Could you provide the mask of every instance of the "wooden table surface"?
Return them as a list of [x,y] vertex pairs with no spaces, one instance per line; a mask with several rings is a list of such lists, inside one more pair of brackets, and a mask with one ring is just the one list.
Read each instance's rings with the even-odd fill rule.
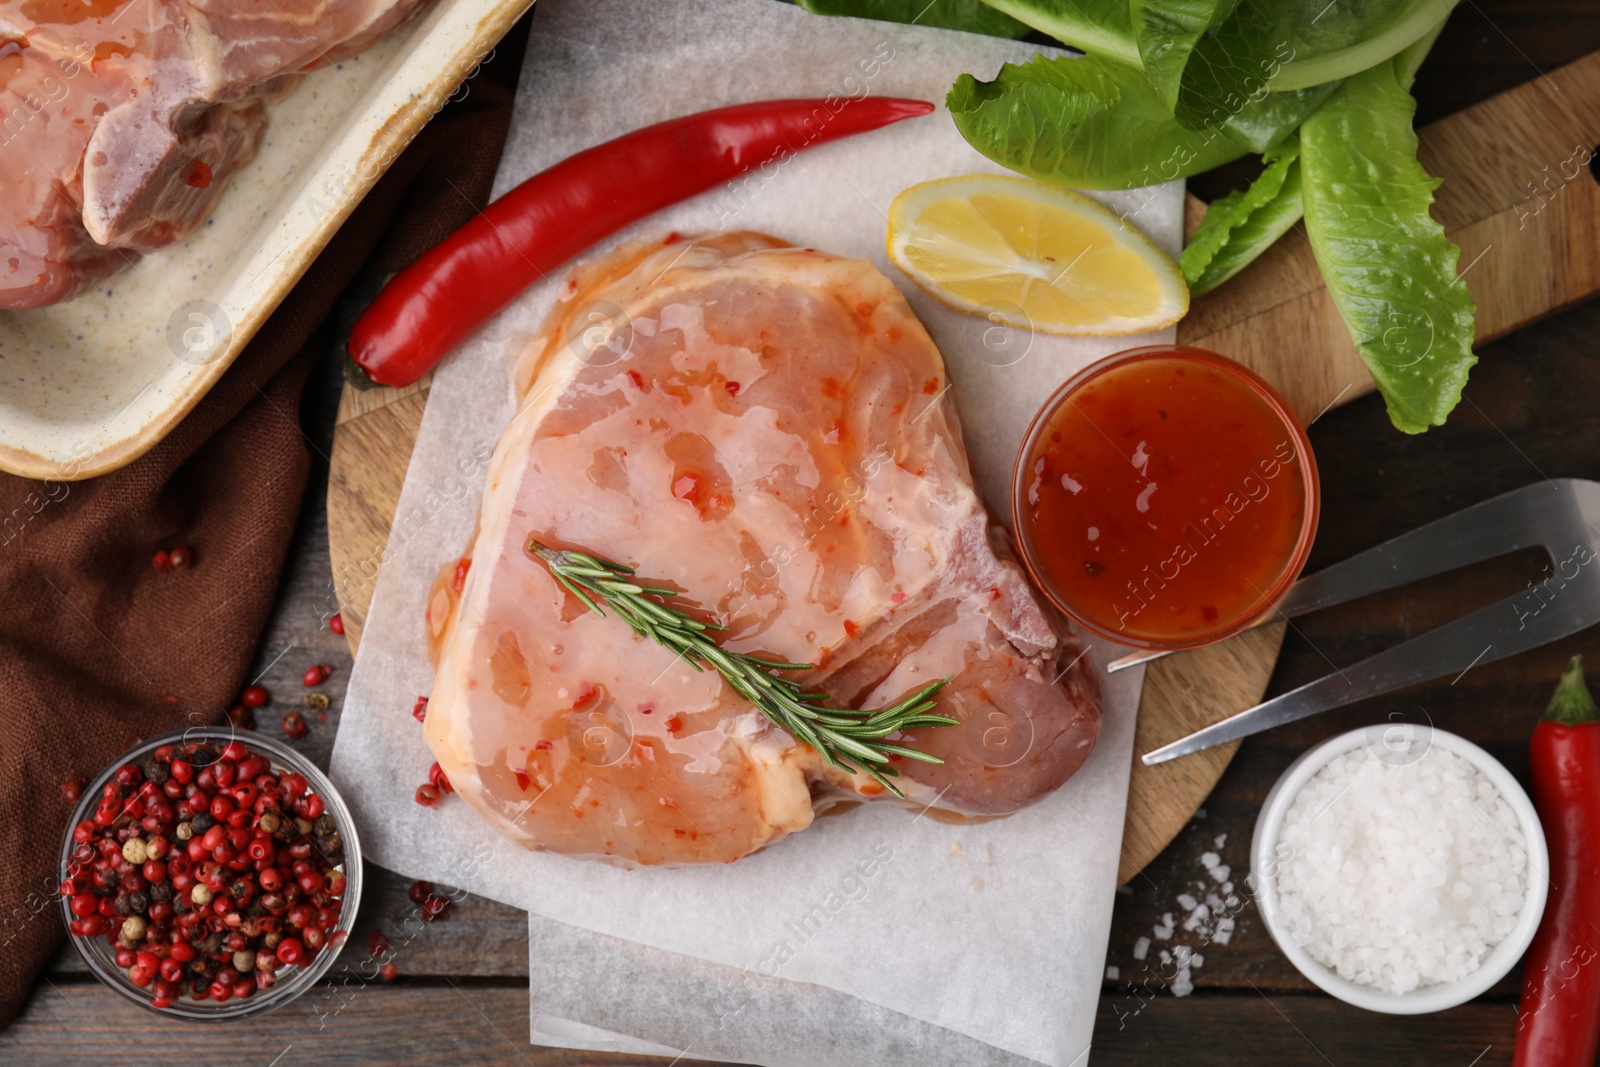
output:
[[[1117,898],[1107,960],[1118,976],[1103,983],[1092,1058],[1093,1064],[1418,1064],[1489,1067],[1511,1063],[1517,973],[1466,1007],[1407,1019],[1360,1012],[1315,991],[1276,950],[1247,902],[1227,945],[1182,934],[1180,897],[1207,879],[1199,856],[1214,849],[1242,883],[1253,821],[1266,791],[1290,760],[1318,740],[1357,726],[1397,719],[1437,724],[1488,748],[1526,783],[1526,738],[1566,657],[1581,651],[1600,664],[1600,635],[1594,630],[1549,647],[1247,739],[1200,816]],[[407,943],[394,925],[411,912],[404,879],[374,867],[348,960],[360,958],[370,929],[386,928],[398,953],[400,980],[319,991],[266,1018],[217,1028],[184,1025],[139,1010],[95,983],[69,948],[57,957],[22,1017],[0,1037],[0,1064],[35,1065],[234,1062],[259,1065],[664,1064],[668,1061],[545,1050],[528,1045],[527,931],[521,911],[473,897]],[[1323,415],[1310,429],[1324,479],[1324,518],[1309,568],[1316,569],[1418,524],[1542,477],[1600,477],[1600,303],[1575,308],[1483,349],[1464,400],[1445,428],[1411,438],[1392,429],[1375,395]],[[330,360],[312,381],[303,410],[310,448],[322,458],[307,493],[293,553],[256,669],[280,703],[260,714],[260,727],[278,736],[277,716],[304,693],[298,677],[313,661],[334,664],[328,720],[309,715],[313,732],[298,745],[326,766],[350,665],[343,639],[328,632],[322,620],[334,607],[323,500],[340,368]],[[1600,5],[1591,0],[1468,0],[1456,12],[1417,81],[1420,125],[1600,48]],[[1521,588],[1546,574],[1546,560],[1522,554],[1306,618],[1288,636],[1268,694],[1283,692]],[[1133,948],[1168,912],[1181,921],[1172,945],[1186,943],[1205,956],[1190,996],[1174,997],[1155,945],[1142,963]],[[1234,168],[1191,184],[1208,199],[1244,173]],[[1560,161],[1528,160],[1529,181]]]

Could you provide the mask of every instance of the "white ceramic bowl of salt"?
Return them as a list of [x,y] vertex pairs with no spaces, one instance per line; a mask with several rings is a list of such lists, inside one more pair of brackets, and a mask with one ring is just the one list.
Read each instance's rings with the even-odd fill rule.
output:
[[1548,854],[1542,828],[1527,794],[1496,758],[1460,736],[1426,726],[1392,723],[1351,731],[1312,748],[1286,770],[1264,800],[1252,839],[1250,881],[1261,918],[1275,941],[1297,969],[1322,990],[1355,1006],[1390,1014],[1420,1014],[1455,1007],[1487,991],[1516,965],[1534,936],[1545,906],[1548,883]]

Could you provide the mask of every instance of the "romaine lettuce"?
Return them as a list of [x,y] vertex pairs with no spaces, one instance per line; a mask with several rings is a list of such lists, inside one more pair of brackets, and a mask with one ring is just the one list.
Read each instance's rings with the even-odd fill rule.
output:
[[1029,33],[1029,27],[978,0],[797,0],[800,6],[818,14],[859,17],[961,30],[993,36],[1017,38]]
[[1176,109],[1184,73],[1197,44],[1219,16],[1218,0],[1131,0],[1131,12],[1135,37],[1143,70],[1169,110]]
[[1120,64],[1091,55],[1077,58],[1040,56],[1022,65],[1005,64],[993,82],[983,82],[961,74],[948,95],[947,104],[960,133],[982,154],[1007,167],[1038,178],[1083,188],[1122,189],[1154,184],[1201,172],[1243,155],[1246,149],[1219,131],[1190,131],[1179,126],[1149,82]]
[[985,0],[989,5],[1066,44],[1092,55],[1114,60],[1137,68],[1140,64],[1140,51],[1136,40],[1129,0]]
[[1290,137],[1263,157],[1269,165],[1248,189],[1226,195],[1211,204],[1198,230],[1183,251],[1179,262],[1193,297],[1207,292],[1232,277],[1302,218],[1298,138]]
[[1474,301],[1457,272],[1459,251],[1428,212],[1438,180],[1428,175],[1415,156],[1418,142],[1412,127],[1415,104],[1407,89],[1414,63],[1404,54],[1353,77],[1301,127],[1301,177],[1306,229],[1326,283],[1358,349],[1385,400],[1393,424],[1413,434],[1441,424],[1457,403],[1473,362]]

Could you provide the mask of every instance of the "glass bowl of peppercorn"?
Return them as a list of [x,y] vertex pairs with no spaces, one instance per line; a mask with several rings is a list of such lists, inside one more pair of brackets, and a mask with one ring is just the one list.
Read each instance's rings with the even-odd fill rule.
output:
[[263,1014],[286,1004],[310,988],[332,967],[355,921],[361,886],[360,848],[350,813],[326,776],[304,756],[283,744],[226,726],[189,728],[149,740],[123,754],[83,791],[62,847],[60,900],[72,942],[96,976],[123,996],[165,1015],[202,1020],[222,1020]]

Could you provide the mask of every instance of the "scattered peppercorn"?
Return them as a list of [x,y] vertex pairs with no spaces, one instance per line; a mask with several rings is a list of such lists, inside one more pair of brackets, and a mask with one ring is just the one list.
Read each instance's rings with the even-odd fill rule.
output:
[[382,965],[380,969],[380,975],[383,981],[394,981],[399,973],[396,964],[391,961]]
[[297,740],[305,737],[309,732],[309,728],[303,716],[299,712],[291,711],[282,716],[281,725],[283,733],[290,738]]
[[195,561],[195,553],[191,546],[181,545],[172,549],[168,554],[169,566],[176,571],[181,571],[189,569]]
[[344,635],[345,631],[344,623],[342,617],[342,613],[336,612],[329,618],[328,622],[329,630],[336,635]]
[[429,781],[442,795],[454,792],[453,788],[438,762],[434,762],[429,769]]
[[390,945],[386,935],[380,929],[373,929],[368,932],[368,951],[370,956],[379,956],[389,951]]
[[254,730],[256,725],[255,716],[251,709],[242,704],[236,704],[226,712],[226,719],[230,726],[239,729]]
[[329,697],[322,693],[313,692],[304,695],[303,701],[306,707],[314,711],[323,712],[327,710],[331,703]]
[[270,700],[270,694],[265,688],[259,685],[253,684],[246,687],[240,694],[240,703],[249,708],[258,708],[266,705]]
[[169,553],[164,550],[159,550],[152,556],[152,568],[157,573],[168,573],[172,570]]
[[306,670],[303,676],[303,683],[305,687],[310,688],[322,684],[332,673],[332,667],[326,664],[315,664]]
[[420,722],[424,722],[426,718],[426,714],[429,701],[428,696],[419,696],[414,706],[412,714],[415,719]]
[[80,798],[83,789],[87,784],[86,779],[81,776],[72,776],[60,786],[60,791],[63,798],[68,804],[76,804]]
[[434,895],[428,898],[422,906],[422,918],[427,922],[432,922],[448,917],[453,910],[453,905],[446,897]]
[[429,784],[424,784],[417,788],[414,797],[416,803],[425,807],[434,807],[441,801],[441,793],[439,789]]
[[434,894],[434,887],[431,882],[418,880],[408,888],[408,895],[412,902],[419,905],[423,903]]

